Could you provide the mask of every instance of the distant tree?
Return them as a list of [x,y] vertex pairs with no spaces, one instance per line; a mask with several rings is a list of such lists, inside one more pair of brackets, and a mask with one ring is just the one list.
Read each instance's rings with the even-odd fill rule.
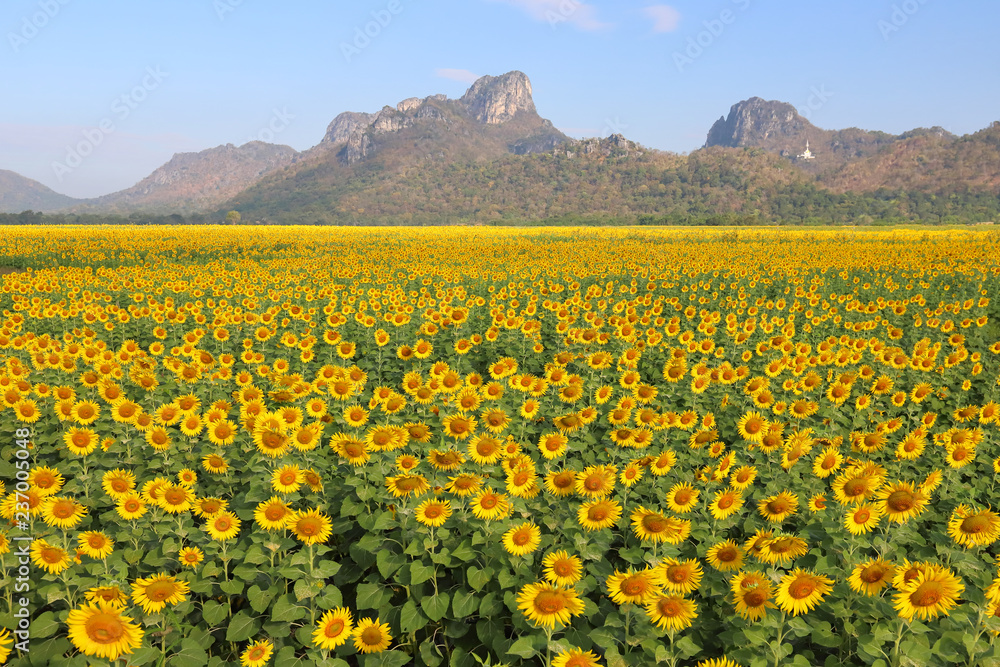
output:
[[241,223],[241,215],[237,210],[232,210],[226,214],[226,220],[228,224],[235,225]]

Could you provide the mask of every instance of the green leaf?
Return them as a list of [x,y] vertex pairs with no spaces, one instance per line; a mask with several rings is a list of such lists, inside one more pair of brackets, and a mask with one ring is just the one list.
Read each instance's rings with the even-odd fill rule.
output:
[[29,632],[31,638],[38,639],[50,637],[59,629],[60,625],[52,611],[48,611],[41,614],[31,621]]
[[488,584],[492,577],[492,570],[488,568],[482,569],[477,568],[474,566],[470,566],[467,570],[467,579],[470,586],[476,591],[480,591]]
[[470,561],[476,558],[478,554],[473,549],[469,540],[466,540],[453,551],[451,555],[456,558],[464,562]]
[[478,610],[480,603],[479,598],[472,592],[459,590],[454,592],[452,604],[453,616],[458,619],[463,619],[474,614]]
[[410,569],[411,573],[411,585],[416,585],[429,580],[435,576],[435,569],[420,562],[411,563]]
[[811,629],[802,617],[794,617],[787,621],[789,628],[799,637],[803,637],[811,633]]
[[526,636],[518,639],[514,643],[508,650],[508,654],[515,655],[524,659],[528,659],[533,657],[539,653],[535,646],[540,642],[544,645],[544,638],[533,636]]
[[295,582],[293,590],[296,600],[300,602],[318,595],[323,587],[323,581],[314,581],[310,582],[305,579],[302,579]]
[[224,592],[232,596],[235,596],[241,594],[245,587],[245,582],[238,580],[231,580],[231,581],[220,583],[220,589]]
[[204,621],[210,626],[216,626],[221,623],[224,619],[228,617],[230,610],[229,602],[223,603],[212,601],[206,601],[203,607],[202,612]]
[[384,579],[388,579],[393,573],[405,564],[406,560],[405,555],[385,550],[383,550],[377,553],[376,562],[379,572]]
[[206,651],[192,639],[184,639],[181,643],[180,650],[171,657],[168,664],[172,667],[175,665],[178,667],[188,667],[192,665],[202,665],[207,662],[208,656]]
[[318,578],[329,579],[336,575],[341,570],[341,564],[335,560],[329,559],[325,559],[315,563],[314,574]]
[[306,607],[297,605],[293,599],[288,594],[278,599],[272,608],[271,617],[272,621],[277,622],[290,622],[298,620],[306,616],[307,612]]
[[256,635],[260,627],[259,621],[242,610],[232,617],[227,629],[226,640],[232,642],[238,642],[245,641]]
[[402,633],[407,634],[414,632],[422,628],[427,624],[428,620],[420,611],[417,607],[415,601],[411,599],[406,602],[401,609],[400,620],[400,629]]
[[436,595],[424,597],[420,602],[422,608],[431,621],[438,621],[442,619],[447,612],[449,604],[449,595],[443,591]]
[[411,656],[401,651],[390,650],[366,656],[362,663],[363,667],[403,667],[411,663]]
[[379,609],[384,603],[391,596],[391,592],[387,591],[382,585],[369,583],[362,583],[357,588],[357,594],[356,603],[358,609]]
[[265,590],[254,584],[249,590],[247,595],[251,608],[258,613],[263,613],[269,607],[271,602],[275,598],[276,591],[272,588]]
[[684,635],[679,639],[675,640],[674,645],[675,649],[679,651],[684,657],[689,658],[698,654],[702,651],[702,647],[697,644],[690,636]]

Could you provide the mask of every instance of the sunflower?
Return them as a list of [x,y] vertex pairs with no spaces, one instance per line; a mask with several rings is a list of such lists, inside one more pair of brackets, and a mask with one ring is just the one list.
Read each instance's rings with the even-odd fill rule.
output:
[[636,571],[631,568],[625,572],[615,571],[614,575],[608,577],[606,581],[609,596],[615,603],[620,605],[630,603],[640,605],[644,605],[653,598],[661,594],[665,584],[661,568],[655,567]]
[[51,574],[59,574],[71,565],[71,559],[65,550],[55,545],[51,545],[44,539],[35,539],[31,545],[30,553],[32,561],[36,566],[40,567]]
[[666,495],[666,502],[671,511],[678,513],[688,513],[692,511],[697,503],[699,491],[689,484],[685,483],[676,483]]
[[392,640],[389,624],[385,623],[380,623],[378,619],[364,618],[359,621],[352,633],[355,647],[359,652],[367,654],[381,652],[388,648]]
[[808,552],[808,545],[805,540],[794,536],[778,535],[763,541],[760,552],[756,557],[767,564],[783,566]]
[[235,538],[240,531],[241,520],[237,518],[235,514],[227,511],[219,514],[211,518],[206,525],[206,529],[212,539],[219,541],[224,541]]
[[147,506],[138,495],[134,493],[130,493],[118,499],[116,507],[116,510],[120,517],[126,520],[132,520],[137,519],[145,514],[147,510]]
[[446,490],[458,497],[466,497],[474,494],[478,492],[482,484],[482,480],[478,475],[472,474],[462,474],[454,477],[449,477],[449,482],[445,486]]
[[921,561],[911,562],[904,557],[903,563],[897,566],[892,581],[892,586],[898,590],[901,590],[917,579],[921,574],[930,570],[933,566],[931,562]]
[[583,570],[582,562],[578,556],[571,556],[564,549],[546,555],[543,559],[542,563],[546,580],[558,586],[572,586],[582,578]]
[[577,475],[576,492],[581,496],[592,499],[603,498],[611,494],[615,487],[617,470],[614,465],[604,465],[602,466],[589,466]]
[[948,523],[948,533],[955,543],[966,548],[988,546],[1000,539],[1000,515],[988,509],[982,509],[976,510],[964,504],[960,504],[952,513]]
[[561,433],[549,433],[540,436],[538,446],[540,452],[547,460],[552,460],[565,454],[568,448],[568,438]]
[[475,431],[477,424],[476,419],[460,414],[456,414],[444,418],[442,425],[446,436],[459,440],[469,438]]
[[757,475],[757,471],[755,467],[751,466],[742,466],[734,470],[730,478],[730,485],[735,489],[741,491],[745,490],[751,486],[755,480]]
[[797,496],[787,491],[783,491],[779,494],[762,499],[758,504],[758,510],[761,516],[771,523],[781,523],[789,516],[793,514],[797,511],[799,503]]
[[273,652],[273,644],[271,640],[260,640],[249,645],[240,656],[240,664],[244,667],[263,667],[270,658]]
[[731,581],[731,590],[734,596],[737,614],[744,619],[752,621],[758,621],[765,616],[768,608],[776,608],[772,601],[773,593],[771,581],[764,575],[754,571],[741,572]]
[[857,505],[874,496],[881,484],[881,479],[877,476],[868,474],[863,470],[852,468],[837,477],[832,484],[832,490],[837,501],[843,505]]
[[129,655],[142,644],[144,630],[129,617],[123,616],[120,607],[101,601],[70,610],[66,620],[69,638],[77,649],[87,655],[107,659],[113,662],[123,655]]
[[711,567],[719,571],[724,572],[739,570],[743,564],[744,555],[742,550],[734,540],[727,540],[711,546],[706,555],[706,559]]
[[926,507],[928,499],[923,492],[915,488],[912,482],[897,482],[882,487],[875,496],[879,508],[882,513],[890,522],[903,523],[923,512]]
[[810,611],[821,602],[824,596],[832,590],[833,580],[821,575],[814,574],[800,568],[796,569],[785,575],[779,583],[776,598],[778,606],[785,612],[796,616]]
[[443,502],[436,500],[426,500],[417,507],[415,513],[415,517],[418,522],[424,525],[432,527],[441,527],[452,514],[452,507],[450,502]]
[[122,609],[128,604],[128,595],[117,586],[102,586],[88,589],[84,594],[86,600],[96,603],[103,603]]
[[650,463],[650,472],[655,476],[664,476],[671,470],[676,463],[677,459],[676,454],[671,450],[665,450]]
[[284,501],[283,499],[277,496],[273,496],[268,500],[257,504],[254,513],[254,520],[260,527],[268,531],[276,531],[285,529],[294,512]]
[[578,521],[582,527],[589,531],[599,530],[615,526],[622,514],[622,506],[618,501],[606,498],[583,503],[578,510]]
[[45,499],[42,504],[41,515],[47,525],[61,528],[65,530],[72,528],[79,524],[87,514],[87,509],[72,498],[52,496]]
[[96,432],[89,429],[73,427],[66,431],[63,437],[64,443],[69,451],[78,456],[85,456],[91,453],[96,449],[99,438]]
[[695,667],[743,667],[740,664],[726,657],[716,658],[699,661]]
[[538,526],[530,522],[526,522],[511,528],[504,533],[502,541],[505,550],[512,555],[517,556],[523,556],[531,553],[537,549],[540,544],[541,538],[540,530]]
[[228,471],[229,465],[227,460],[223,457],[217,454],[209,454],[202,458],[202,467],[208,472],[212,474],[224,474]]
[[329,443],[331,449],[345,459],[353,466],[358,467],[364,465],[370,460],[371,456],[368,443],[351,436],[342,433],[338,433],[332,437]]
[[178,554],[178,560],[182,566],[194,569],[204,560],[204,553],[199,547],[183,547]]
[[325,543],[329,538],[332,532],[332,525],[331,520],[317,509],[295,512],[289,517],[286,526],[300,542],[306,545],[311,545],[319,543]]
[[686,599],[683,595],[671,594],[664,594],[648,601],[645,605],[646,612],[652,622],[663,630],[674,631],[679,631],[691,626],[697,615],[697,607],[694,601]]
[[655,543],[666,542],[673,544],[678,544],[687,538],[690,533],[691,527],[690,521],[669,517],[641,506],[631,514],[631,520],[633,531],[641,541],[651,541]]
[[713,518],[717,520],[722,520],[727,518],[740,511],[744,505],[744,501],[740,491],[731,487],[716,492],[714,499],[709,506],[709,510]]
[[544,486],[547,492],[558,497],[563,497],[571,495],[575,492],[576,478],[576,472],[572,470],[567,469],[562,471],[553,470],[546,474],[544,481]]
[[96,531],[89,531],[78,534],[78,540],[79,548],[89,557],[102,560],[111,554],[114,548],[114,541],[102,532]]
[[398,476],[388,476],[385,478],[387,487],[390,493],[396,498],[413,496],[418,497],[430,490],[430,486],[426,478],[421,475],[413,475],[404,473]]
[[601,667],[598,657],[591,651],[586,651],[580,647],[575,647],[564,651],[558,655],[553,657],[551,663],[551,667]]
[[467,451],[471,459],[477,464],[482,466],[495,464],[503,457],[504,453],[500,442],[493,437],[488,435],[483,434],[472,438],[467,446]]
[[737,428],[741,437],[748,442],[756,444],[760,444],[768,428],[768,423],[759,412],[751,411],[741,417],[737,424]]
[[697,560],[691,559],[680,561],[669,557],[659,566],[662,572],[664,585],[668,592],[686,596],[699,588],[703,574],[703,569]]
[[824,479],[835,473],[843,461],[843,456],[838,449],[830,447],[823,450],[815,459],[812,470],[817,477]]
[[353,618],[349,609],[342,607],[338,607],[325,613],[317,623],[313,635],[313,645],[324,650],[333,650],[346,643],[353,633]]
[[140,578],[132,582],[132,598],[135,603],[141,606],[146,614],[153,614],[162,610],[168,605],[175,605],[186,600],[186,595],[189,591],[189,586],[187,582],[177,579],[173,576],[164,574],[157,574],[147,578]]
[[826,497],[822,494],[816,494],[809,499],[808,504],[809,511],[813,513],[817,513],[826,509]]
[[895,565],[882,559],[871,559],[855,566],[848,580],[849,587],[856,592],[872,597],[877,595],[890,584],[895,573]]
[[28,476],[28,483],[42,496],[49,496],[58,492],[64,484],[65,480],[61,473],[56,469],[46,466],[38,466],[32,468]]
[[458,450],[443,450],[431,449],[428,455],[427,459],[436,470],[447,471],[451,471],[460,467],[465,462],[465,458]]
[[277,469],[273,471],[271,478],[272,488],[279,493],[286,494],[290,494],[296,492],[300,487],[304,481],[304,477],[298,465],[290,464]]
[[179,484],[169,484],[164,487],[157,499],[157,503],[162,509],[171,514],[178,514],[189,510],[195,497],[194,493],[189,487]]
[[941,614],[948,615],[949,611],[957,605],[957,600],[964,590],[963,582],[946,568],[932,565],[927,567],[908,583],[898,588],[899,592],[894,595],[893,605],[901,618],[909,620],[916,616],[922,620],[934,618]]
[[949,466],[956,469],[961,468],[973,462],[976,456],[976,451],[975,447],[969,443],[959,443],[951,442],[946,445],[947,454],[945,460]]
[[471,508],[475,516],[480,519],[488,521],[498,520],[507,516],[511,510],[510,501],[506,495],[497,493],[488,487],[475,496],[471,503]]
[[577,616],[583,613],[584,605],[575,589],[558,587],[542,582],[526,584],[519,592],[517,597],[518,607],[529,621],[535,625],[550,628],[554,628],[556,624],[569,625],[572,616]]
[[881,511],[878,506],[867,503],[863,503],[850,510],[845,514],[844,525],[851,534],[856,535],[861,535],[870,532],[879,524],[882,517]]

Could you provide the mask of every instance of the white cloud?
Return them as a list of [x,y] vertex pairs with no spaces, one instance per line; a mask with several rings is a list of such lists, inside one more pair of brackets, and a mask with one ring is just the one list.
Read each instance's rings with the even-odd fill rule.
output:
[[652,19],[654,32],[659,33],[674,32],[678,27],[681,16],[679,11],[670,5],[653,5],[644,8],[643,13],[646,17]]
[[474,83],[480,76],[466,69],[456,69],[440,68],[435,70],[436,76],[447,79],[465,83]]
[[569,23],[582,30],[593,31],[608,28],[611,24],[602,22],[596,18],[597,11],[595,7],[580,0],[489,0],[493,2],[499,2],[520,8],[533,18],[548,23],[554,27],[564,23]]

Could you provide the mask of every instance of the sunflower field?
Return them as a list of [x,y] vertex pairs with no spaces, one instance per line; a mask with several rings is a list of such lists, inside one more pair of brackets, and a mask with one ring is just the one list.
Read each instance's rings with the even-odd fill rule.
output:
[[1000,665],[1000,524],[996,488],[1000,472],[1000,234],[976,230],[808,230],[146,227],[0,227],[0,267],[20,267],[0,277],[0,660],[19,665],[317,666],[489,665],[722,667]]

